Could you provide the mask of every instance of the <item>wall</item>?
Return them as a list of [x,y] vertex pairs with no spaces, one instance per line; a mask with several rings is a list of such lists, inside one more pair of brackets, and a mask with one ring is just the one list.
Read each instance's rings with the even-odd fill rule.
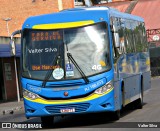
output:
[[14,31],[22,28],[22,24],[25,20],[27,18],[30,16],[33,16],[43,14],[58,12],[59,11],[59,7],[58,3],[60,3],[57,1],[62,1],[62,9],[73,8],[74,6],[74,0],[0,0],[0,21],[0,36],[8,36],[7,25],[6,21],[5,21],[2,19],[11,18],[11,19],[8,23],[8,27],[10,34]]

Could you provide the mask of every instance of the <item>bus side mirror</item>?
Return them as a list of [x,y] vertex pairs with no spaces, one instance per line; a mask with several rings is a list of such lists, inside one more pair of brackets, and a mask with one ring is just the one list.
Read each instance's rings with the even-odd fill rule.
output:
[[11,56],[15,56],[16,54],[16,52],[15,43],[13,39],[11,39],[10,42],[11,55]]
[[14,41],[13,38],[16,34],[21,34],[21,30],[18,30],[14,32],[11,34],[11,39],[9,44],[10,46],[11,51],[11,55],[14,56],[16,55],[16,46]]
[[120,39],[119,38],[119,34],[116,32],[113,33],[114,40],[114,44],[115,48],[119,48],[120,46],[120,42],[119,44]]
[[117,27],[113,24],[109,27],[111,27],[111,31],[112,33],[114,46],[115,48],[119,48],[120,46],[119,39],[120,41],[119,36],[119,35]]

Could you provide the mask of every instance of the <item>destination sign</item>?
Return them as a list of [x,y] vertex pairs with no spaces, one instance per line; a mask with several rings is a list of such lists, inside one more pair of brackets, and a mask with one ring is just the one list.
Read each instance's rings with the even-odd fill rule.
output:
[[31,40],[33,41],[37,41],[52,40],[62,40],[62,33],[59,31],[35,31],[31,33]]
[[[34,71],[38,71],[53,70],[59,67],[59,68],[63,66],[64,65],[63,63],[54,65],[53,64],[56,55],[57,57],[59,52],[59,54],[64,54],[63,39],[63,34],[62,30],[31,30],[29,33],[29,37],[27,43],[28,44],[26,47],[27,58],[29,58],[26,61],[28,69]],[[62,61],[64,59],[63,57],[65,56],[61,55],[61,57]]]

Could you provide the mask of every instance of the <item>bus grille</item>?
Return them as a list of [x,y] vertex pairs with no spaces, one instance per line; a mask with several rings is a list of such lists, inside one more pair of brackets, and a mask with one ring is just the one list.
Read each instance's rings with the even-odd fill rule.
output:
[[89,108],[90,104],[88,103],[82,103],[80,104],[72,104],[62,105],[50,106],[46,106],[45,108],[48,112],[52,114],[57,113],[61,113],[60,110],[62,109],[75,108],[75,112],[83,112],[87,110]]

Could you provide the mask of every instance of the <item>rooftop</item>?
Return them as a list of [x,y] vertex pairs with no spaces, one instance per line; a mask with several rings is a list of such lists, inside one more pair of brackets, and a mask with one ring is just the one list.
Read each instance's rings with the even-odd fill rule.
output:
[[160,28],[160,7],[159,9],[160,5],[160,0],[139,0],[132,12],[132,14],[140,16],[144,18],[146,26],[146,29],[156,29]]
[[100,4],[96,6],[107,6],[115,8],[122,12],[126,12],[130,13],[134,15],[140,16],[140,17],[144,18],[146,26],[146,29],[159,29],[160,27],[160,15],[159,17],[160,11],[160,0],[131,0],[133,1],[129,0],[125,0],[127,1],[117,1],[110,3]]

